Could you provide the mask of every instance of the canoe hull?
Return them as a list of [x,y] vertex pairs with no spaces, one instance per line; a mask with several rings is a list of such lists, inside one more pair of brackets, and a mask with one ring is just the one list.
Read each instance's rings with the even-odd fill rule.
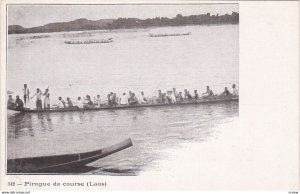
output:
[[90,163],[125,149],[130,147],[133,145],[131,139],[126,140],[112,146],[90,152],[62,155],[50,156],[46,156],[26,158],[20,158],[7,160],[7,174],[17,174],[22,173],[20,174],[45,173],[58,173],[66,170],[71,168],[83,166]]

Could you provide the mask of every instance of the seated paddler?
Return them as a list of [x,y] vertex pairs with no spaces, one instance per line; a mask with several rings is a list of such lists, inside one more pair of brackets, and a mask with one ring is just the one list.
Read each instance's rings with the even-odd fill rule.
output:
[[67,99],[67,103],[65,104],[67,104],[67,108],[70,109],[74,108],[73,103],[69,97],[67,97],[66,101]]
[[206,92],[201,94],[203,95],[201,96],[205,97],[209,97],[214,95],[213,91],[211,90],[209,86],[206,86]]
[[16,107],[14,99],[13,100],[12,95],[9,95],[7,103],[7,108],[10,109],[15,109]]
[[22,100],[20,99],[18,95],[16,97],[15,105],[17,110],[23,110],[24,108],[24,104]]
[[228,96],[232,95],[226,86],[224,89],[224,91],[219,95],[224,96]]
[[90,95],[86,95],[85,102],[84,103],[84,107],[87,108],[93,108],[94,106],[94,105],[90,97]]

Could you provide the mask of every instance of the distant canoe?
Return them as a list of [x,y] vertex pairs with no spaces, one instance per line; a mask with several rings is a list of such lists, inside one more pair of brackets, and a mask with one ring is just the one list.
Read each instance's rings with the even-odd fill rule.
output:
[[142,108],[151,107],[155,107],[176,106],[182,106],[191,105],[204,104],[217,103],[238,102],[240,97],[236,96],[213,96],[211,97],[196,99],[186,100],[183,102],[173,103],[168,103],[148,104],[126,105],[109,106],[107,105],[103,107],[94,107],[79,109],[80,108],[67,109],[69,108],[59,109],[58,108],[47,110],[37,110],[29,109],[17,110],[11,109],[9,110],[19,111],[23,113],[40,113],[61,112],[69,112],[90,111],[97,111],[108,110],[125,109]]
[[189,33],[181,33],[167,34],[149,34],[150,37],[159,37],[174,36],[184,36],[191,35],[191,32],[187,32]]
[[15,92],[13,92],[9,90],[7,90],[7,95],[10,95],[14,93]]
[[13,159],[7,160],[7,173],[13,174],[18,173],[58,173],[66,170],[71,168],[83,166],[110,155],[130,147],[133,145],[130,138],[126,140],[112,146],[97,150],[89,152],[80,153],[74,154],[59,155],[34,157],[24,158]]
[[75,40],[65,41],[65,44],[89,44],[104,43],[111,43],[113,42],[113,38],[109,38],[111,39],[94,40],[83,40],[85,41],[79,40]]

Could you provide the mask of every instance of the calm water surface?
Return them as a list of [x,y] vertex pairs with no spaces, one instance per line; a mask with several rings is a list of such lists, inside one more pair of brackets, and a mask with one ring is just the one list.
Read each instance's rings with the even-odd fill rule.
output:
[[[47,38],[35,39],[31,37],[37,34],[19,35],[9,35],[8,40],[8,79],[7,88],[17,94],[21,94],[23,84],[27,83],[32,93],[38,87],[43,89],[50,85],[51,103],[55,103],[58,96],[74,98],[88,94],[92,96],[99,94],[104,98],[108,92],[113,91],[119,95],[130,90],[137,93],[143,89],[148,97],[155,95],[158,89],[166,90],[175,87],[179,90],[187,89],[191,90],[196,89],[203,93],[206,85],[210,85],[216,93],[221,92],[224,87],[238,82],[238,25],[227,25],[225,26],[196,26],[157,28],[141,30],[95,31],[84,32],[52,33]],[[186,141],[204,141],[216,135],[218,126],[238,116],[238,102],[205,105],[191,105],[179,107],[162,107],[125,110],[85,112],[33,114],[15,114],[8,112],[7,125],[8,129],[7,154],[9,158],[71,153],[89,151],[114,144],[127,138],[132,137],[134,146],[128,149],[93,163],[90,165],[97,168],[87,173],[96,174],[123,175],[135,175],[147,170],[159,170],[159,161],[168,159],[164,151],[177,146]],[[114,37],[114,42],[109,44],[71,45],[64,44],[64,40],[81,39],[100,39]],[[149,38],[148,33],[183,33],[191,31],[192,36]],[[30,107],[34,107],[33,100]]]

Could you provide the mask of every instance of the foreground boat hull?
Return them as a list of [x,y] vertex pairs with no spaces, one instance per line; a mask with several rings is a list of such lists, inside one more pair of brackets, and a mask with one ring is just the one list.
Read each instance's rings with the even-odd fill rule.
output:
[[58,173],[66,170],[67,169],[83,166],[90,163],[125,149],[130,147],[133,145],[131,139],[126,140],[112,146],[107,147],[102,149],[90,152],[62,155],[50,156],[46,156],[26,158],[20,158],[7,160],[7,174],[16,174],[23,173],[21,174],[34,173]]
[[140,108],[151,107],[155,107],[174,106],[181,106],[188,105],[205,104],[213,103],[232,102],[238,102],[240,98],[236,97],[224,97],[220,98],[218,97],[215,97],[211,98],[205,98],[198,100],[194,100],[186,102],[177,103],[171,104],[166,103],[156,104],[148,104],[130,105],[126,105],[110,106],[95,108],[85,108],[81,109],[77,108],[69,109],[60,109],[40,110],[31,110],[27,109],[23,110],[14,110],[17,111],[27,113],[39,113],[58,112],[69,112],[88,111],[96,111],[107,110],[126,109]]

